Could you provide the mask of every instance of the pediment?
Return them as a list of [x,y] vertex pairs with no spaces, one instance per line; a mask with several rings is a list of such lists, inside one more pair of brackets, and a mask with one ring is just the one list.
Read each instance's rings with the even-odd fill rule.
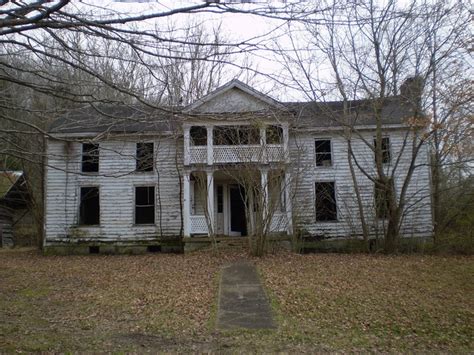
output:
[[205,113],[235,113],[261,111],[278,108],[282,110],[282,105],[268,96],[253,89],[237,80],[234,80],[219,88],[185,108],[184,112]]

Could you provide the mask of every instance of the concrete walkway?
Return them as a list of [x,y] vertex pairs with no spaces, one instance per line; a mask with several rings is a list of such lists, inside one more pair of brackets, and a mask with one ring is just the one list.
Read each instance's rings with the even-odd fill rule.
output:
[[258,276],[255,266],[247,262],[239,262],[223,268],[220,281],[218,307],[217,322],[217,328],[222,329],[248,328],[249,329],[269,329],[276,328],[269,303]]

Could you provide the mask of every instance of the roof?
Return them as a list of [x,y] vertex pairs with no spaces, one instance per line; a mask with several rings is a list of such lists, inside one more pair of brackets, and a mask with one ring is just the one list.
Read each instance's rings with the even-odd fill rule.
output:
[[163,132],[174,131],[178,125],[179,118],[172,113],[150,107],[139,105],[112,105],[108,104],[97,106],[86,106],[71,110],[61,117],[52,123],[49,129],[50,133],[105,133],[103,132],[117,133],[158,132]]
[[[347,102],[348,115],[344,115],[344,101],[320,102],[292,102],[284,104],[295,114],[294,125],[297,127],[321,128],[326,127],[336,127],[344,125],[350,125],[363,126],[376,124],[375,107],[375,100],[353,100]],[[381,115],[383,124],[388,125],[401,124],[414,115],[414,106],[405,99],[399,96],[387,97],[383,102]]]
[[0,205],[5,205],[14,208],[22,208],[26,207],[26,202],[30,196],[26,184],[25,174],[21,171],[0,171]]
[[[194,114],[199,107],[222,95],[223,102],[219,104],[223,107],[229,106],[227,94],[236,88],[255,99],[268,105],[269,111],[261,110],[248,112],[254,117],[260,117],[263,113],[275,118],[275,112],[279,112],[297,128],[311,128],[340,127],[346,125],[368,126],[375,125],[376,121],[374,106],[377,100],[355,100],[346,102],[350,115],[344,115],[344,105],[343,101],[321,102],[278,102],[237,80],[233,80],[185,108],[176,108],[165,110],[142,105],[113,105],[87,106],[69,111],[50,126],[50,133],[77,134],[122,133],[173,132],[177,130],[184,119]],[[403,124],[414,115],[414,104],[402,96],[392,96],[384,99],[382,106],[382,124],[395,125]],[[231,112],[208,112],[213,115],[227,115],[221,117],[238,117],[242,112],[233,111]],[[205,110],[199,114],[207,115]]]

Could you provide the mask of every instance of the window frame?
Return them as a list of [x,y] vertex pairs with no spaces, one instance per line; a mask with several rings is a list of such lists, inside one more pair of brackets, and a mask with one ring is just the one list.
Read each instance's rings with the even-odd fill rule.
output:
[[[317,180],[313,182],[314,195],[313,193],[314,199],[313,198],[314,204],[314,213],[315,223],[332,223],[339,222],[338,202],[337,199],[337,185],[335,180]],[[317,195],[317,190],[316,185],[318,184],[322,184],[324,183],[332,183],[333,185],[334,197],[334,203],[335,209],[334,213],[335,217],[334,219],[320,220],[318,220],[317,205],[316,201]]]
[[[133,188],[134,199],[133,210],[133,226],[137,227],[146,226],[156,226],[156,220],[157,222],[156,213],[157,202],[156,189],[156,185],[142,184],[138,185],[134,185]],[[151,188],[151,186],[154,190],[153,207],[153,223],[137,223],[137,188]]]
[[[155,162],[156,164],[155,155],[155,146],[154,142],[144,141],[146,142],[136,142],[135,147],[135,172],[138,173],[151,173],[155,172]],[[139,162],[138,155],[138,145],[140,144],[151,144],[152,146],[152,161],[151,170],[146,170],[138,169]]]
[[[374,181],[373,200],[374,198],[375,219],[378,220],[387,220],[388,218],[388,214],[389,210],[387,201],[387,197],[385,195],[385,201],[384,205],[386,205],[384,209],[385,209],[385,213],[382,215],[378,212],[380,212],[379,208],[380,208],[378,204],[377,191],[381,190],[377,189],[377,185]],[[395,194],[395,199],[397,195],[397,192],[395,186],[395,180],[392,178],[390,178],[390,182],[392,186],[393,193]]]
[[[332,138],[324,137],[318,137],[314,139],[314,160],[316,168],[320,169],[324,169],[324,168],[328,169],[334,167],[333,150],[333,140]],[[316,149],[316,143],[319,141],[329,141],[330,153],[329,151],[330,157],[330,165],[318,165],[318,155],[326,154],[328,153],[318,153]]]
[[[81,145],[81,173],[90,174],[94,175],[99,174],[100,170],[100,144],[98,143],[92,143],[82,142]],[[95,171],[85,171],[84,169],[84,165],[85,163],[89,164],[93,164],[92,162],[88,162],[83,159],[87,156],[88,157],[94,157],[88,152],[84,152],[84,146],[87,145],[96,146],[97,156],[96,155],[97,161],[97,170]]]
[[[101,214],[102,216],[101,210],[101,206],[102,202],[101,197],[101,189],[99,185],[92,185],[86,184],[88,185],[82,185],[78,187],[78,193],[79,199],[77,215],[77,225],[81,227],[96,227],[101,225]],[[84,188],[96,188],[98,193],[98,201],[99,205],[98,211],[99,209],[98,218],[98,224],[87,224],[81,223],[81,216],[82,196],[82,189]]]
[[[390,136],[388,135],[383,135],[382,138],[382,165],[386,166],[391,164],[392,160],[391,141]],[[374,164],[376,164],[376,153],[377,147],[376,138],[375,136],[373,140],[374,150]],[[383,150],[384,140],[388,140],[388,149],[384,150],[384,148]],[[388,155],[388,159],[385,159],[387,155]]]

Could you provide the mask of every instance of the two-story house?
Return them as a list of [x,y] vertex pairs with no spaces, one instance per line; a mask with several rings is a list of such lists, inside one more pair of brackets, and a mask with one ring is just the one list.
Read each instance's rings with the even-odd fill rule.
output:
[[[234,79],[186,108],[158,110],[143,106],[101,106],[78,109],[59,119],[51,127],[46,146],[45,209],[45,248],[60,250],[80,249],[91,252],[114,251],[118,248],[129,247],[156,249],[172,240],[191,240],[196,236],[243,236],[256,232],[291,234],[296,232],[326,238],[361,236],[358,202],[362,201],[373,236],[379,234],[384,227],[384,217],[370,174],[375,174],[373,143],[375,135],[375,124],[370,101],[315,103],[285,103],[279,102]],[[385,100],[382,110],[383,132],[382,144],[384,168],[393,173],[395,191],[399,191],[405,182],[407,170],[413,157],[409,142],[413,139],[412,107],[408,100],[396,95]],[[416,157],[416,170],[408,184],[407,200],[401,230],[403,236],[430,236],[432,231],[429,173],[427,147],[423,147]],[[354,155],[348,154],[348,141]]]

